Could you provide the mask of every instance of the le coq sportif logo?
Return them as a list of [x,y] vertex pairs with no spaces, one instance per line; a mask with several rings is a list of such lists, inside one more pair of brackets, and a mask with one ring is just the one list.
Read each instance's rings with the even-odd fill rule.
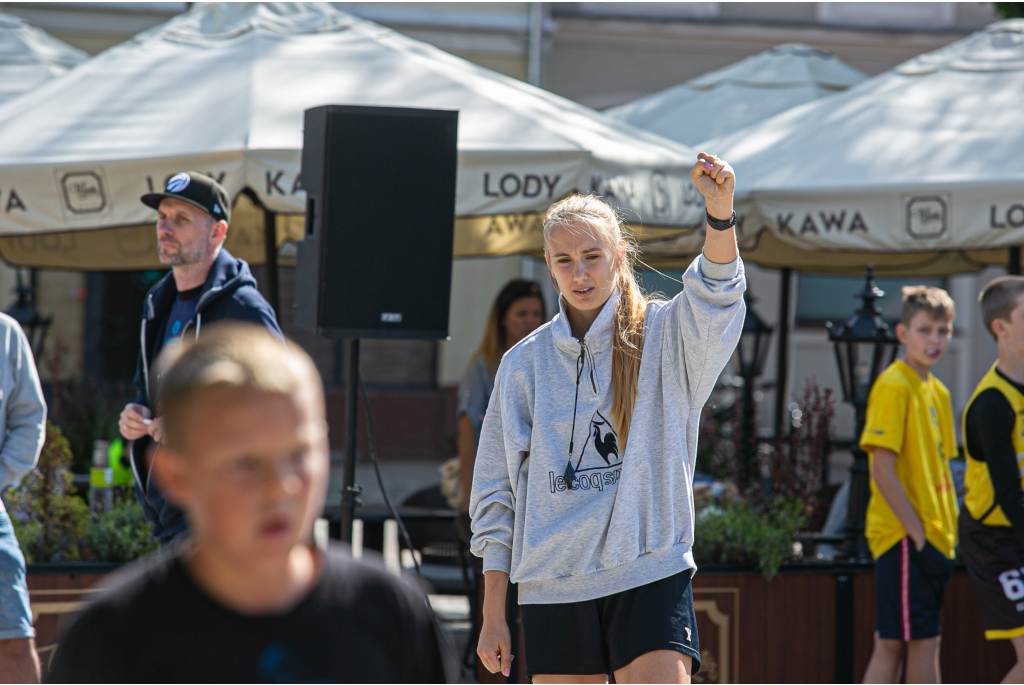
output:
[[615,486],[621,475],[621,457],[619,453],[618,437],[610,421],[597,410],[590,420],[587,439],[579,456],[572,459],[567,466],[564,473],[549,472],[550,489],[552,493],[570,491],[585,491],[592,490],[602,493],[606,487]]

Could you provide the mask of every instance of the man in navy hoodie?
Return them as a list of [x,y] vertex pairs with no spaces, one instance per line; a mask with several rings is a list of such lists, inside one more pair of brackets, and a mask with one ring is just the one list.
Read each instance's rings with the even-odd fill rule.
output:
[[230,255],[223,247],[230,218],[230,200],[224,188],[212,178],[196,172],[183,172],[169,178],[164,192],[143,195],[140,201],[158,211],[157,233],[159,261],[173,269],[146,294],[141,331],[141,350],[134,382],[139,394],[121,413],[119,425],[122,436],[132,442],[130,460],[136,483],[136,490],[147,519],[154,524],[154,533],[163,548],[185,534],[187,525],[182,512],[166,500],[150,477],[152,460],[159,457],[159,447],[163,437],[162,421],[153,411],[156,394],[155,362],[163,348],[187,338],[198,337],[202,326],[221,320],[240,320],[262,325],[283,341],[273,309],[258,291],[256,282],[246,262]]

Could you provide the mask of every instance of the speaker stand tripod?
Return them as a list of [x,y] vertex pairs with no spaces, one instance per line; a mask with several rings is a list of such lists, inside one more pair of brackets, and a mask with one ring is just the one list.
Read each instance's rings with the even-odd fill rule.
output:
[[351,543],[352,527],[355,516],[355,508],[360,502],[361,487],[355,483],[356,457],[356,429],[359,383],[359,358],[360,340],[356,338],[348,339],[348,373],[346,379],[346,404],[345,433],[346,439],[343,460],[343,479],[341,495],[341,541]]

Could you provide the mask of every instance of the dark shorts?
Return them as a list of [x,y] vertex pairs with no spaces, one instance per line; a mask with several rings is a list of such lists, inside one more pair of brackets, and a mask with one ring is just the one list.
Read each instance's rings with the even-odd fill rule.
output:
[[685,571],[653,583],[598,599],[572,603],[552,604],[525,604],[521,606],[528,677],[538,674],[569,675],[612,674],[645,653],[658,650],[673,650],[692,657],[692,674],[700,669],[700,655],[692,592],[690,571]]
[[932,638],[941,634],[939,614],[943,604],[944,590],[952,574],[953,562],[928,542],[919,553],[910,537],[904,537],[901,541],[885,552],[876,560],[875,575],[876,614],[876,629],[880,638],[906,641]]
[[976,599],[987,639],[1010,639],[1024,634],[1024,546],[1011,527],[983,525],[972,518],[966,508],[962,508],[959,519],[959,529],[960,549]]

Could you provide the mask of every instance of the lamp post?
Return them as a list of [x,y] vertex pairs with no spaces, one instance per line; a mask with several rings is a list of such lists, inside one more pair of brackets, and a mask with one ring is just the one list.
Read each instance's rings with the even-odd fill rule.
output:
[[773,328],[765,323],[753,308],[754,299],[748,292],[744,294],[746,311],[739,342],[733,360],[735,374],[743,378],[743,387],[741,425],[743,443],[742,448],[741,487],[745,487],[751,481],[756,448],[756,432],[754,410],[755,381],[763,372]]
[[33,353],[34,358],[38,361],[42,353],[48,328],[52,322],[52,316],[42,316],[35,306],[35,294],[32,286],[23,284],[22,273],[20,268],[17,272],[17,284],[14,290],[17,298],[14,304],[5,312],[16,320],[22,328],[27,338]]
[[846,532],[846,554],[848,558],[860,560],[869,558],[864,532],[866,510],[870,494],[868,456],[859,446],[859,439],[864,426],[868,396],[875,379],[895,358],[899,344],[875,303],[885,294],[874,284],[873,269],[869,264],[864,289],[854,296],[863,299],[862,307],[847,321],[836,326],[828,322],[829,341],[834,345],[844,400],[852,404],[855,411],[855,428],[852,452],[854,460],[852,464]]

